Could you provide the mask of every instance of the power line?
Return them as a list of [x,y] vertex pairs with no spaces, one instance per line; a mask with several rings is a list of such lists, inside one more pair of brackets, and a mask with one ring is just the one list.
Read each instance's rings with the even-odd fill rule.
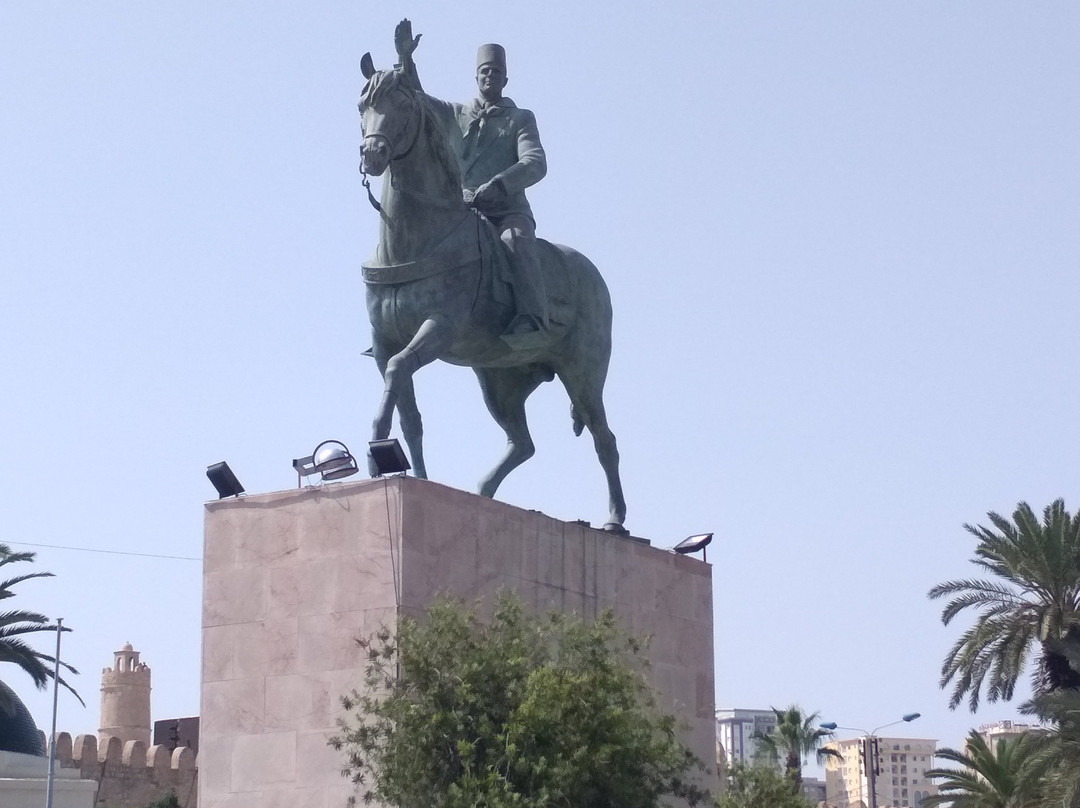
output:
[[12,541],[7,541],[5,544],[44,548],[96,553],[143,557],[172,560],[197,561],[202,561],[202,557],[189,557],[157,554],[79,547]]

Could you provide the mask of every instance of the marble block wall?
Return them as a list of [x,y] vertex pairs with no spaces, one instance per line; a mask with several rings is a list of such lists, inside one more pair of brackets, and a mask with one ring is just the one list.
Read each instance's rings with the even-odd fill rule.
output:
[[651,676],[668,703],[691,725],[685,739],[706,763],[715,758],[711,567],[699,560],[426,481],[397,477],[336,484],[211,502],[206,505],[203,582],[203,628],[199,798],[201,808],[342,808],[351,788],[340,775],[342,756],[326,746],[340,711],[338,696],[360,683],[363,657],[353,639],[393,623],[398,612],[418,615],[435,596],[447,592],[471,600],[508,586],[537,609],[555,608],[591,616],[611,605],[627,629],[638,635],[651,635]]

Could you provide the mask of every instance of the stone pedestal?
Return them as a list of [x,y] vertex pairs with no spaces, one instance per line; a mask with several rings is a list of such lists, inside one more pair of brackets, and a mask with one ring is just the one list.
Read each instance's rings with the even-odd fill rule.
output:
[[671,707],[691,724],[686,740],[707,764],[715,757],[711,569],[703,562],[599,531],[414,478],[401,477],[337,484],[207,503],[205,526],[199,804],[207,808],[340,808],[351,789],[340,775],[342,756],[326,746],[341,712],[338,697],[360,683],[363,658],[353,639],[394,623],[397,613],[419,614],[435,596],[445,592],[471,600],[509,586],[535,608],[575,611],[589,618],[610,605],[631,633],[651,636],[651,676]]

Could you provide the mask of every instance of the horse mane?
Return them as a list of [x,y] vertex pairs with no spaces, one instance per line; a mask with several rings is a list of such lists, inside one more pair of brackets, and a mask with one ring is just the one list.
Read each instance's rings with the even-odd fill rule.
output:
[[431,147],[432,154],[450,177],[457,188],[462,188],[462,178],[459,160],[451,147],[450,134],[447,130],[447,119],[441,110],[441,102],[421,92],[417,94],[420,103],[425,106],[424,115],[426,134]]
[[442,107],[443,102],[433,98],[415,88],[399,69],[389,69],[375,72],[362,89],[359,102],[361,107],[374,105],[389,92],[399,88],[414,96],[423,108],[425,125],[425,134],[431,146],[431,154],[453,181],[457,188],[461,188],[461,170],[456,156],[452,150],[446,124],[445,112]]

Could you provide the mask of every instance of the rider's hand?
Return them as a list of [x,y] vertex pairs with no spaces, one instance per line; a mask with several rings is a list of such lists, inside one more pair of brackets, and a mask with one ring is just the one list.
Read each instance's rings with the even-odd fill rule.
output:
[[395,28],[395,47],[399,57],[403,60],[414,52],[419,42],[422,35],[419,34],[413,37],[412,32],[411,21],[407,19],[403,19]]
[[476,189],[473,200],[473,205],[489,205],[503,200],[506,196],[505,189],[499,181],[495,180],[483,184]]

